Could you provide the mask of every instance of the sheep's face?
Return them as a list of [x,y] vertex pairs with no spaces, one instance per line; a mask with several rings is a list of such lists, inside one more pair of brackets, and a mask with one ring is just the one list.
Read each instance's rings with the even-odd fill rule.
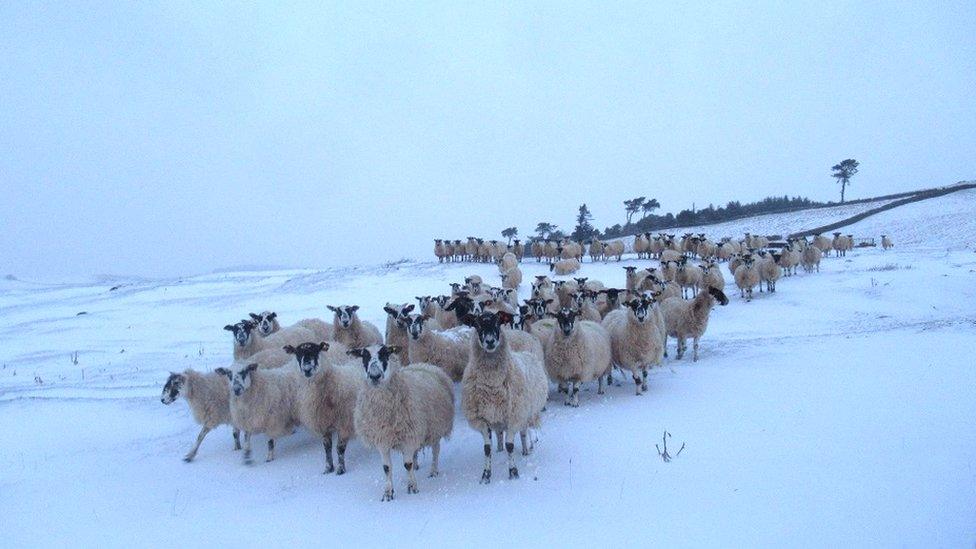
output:
[[255,324],[258,332],[263,338],[273,333],[275,326],[276,312],[266,312],[259,314],[250,313],[251,318]]
[[501,346],[501,342],[502,334],[501,329],[503,324],[511,323],[513,316],[503,311],[497,313],[487,312],[477,315],[470,314],[465,317],[465,323],[470,326],[474,327],[478,335],[478,341],[483,350],[489,353],[495,353]]
[[581,308],[585,302],[586,296],[585,292],[577,291],[570,295],[572,301],[576,306],[577,308]]
[[390,365],[390,359],[401,349],[397,346],[375,345],[366,348],[354,349],[347,351],[349,355],[359,358],[362,362],[368,381],[373,385],[379,385],[388,379],[391,372]]
[[562,308],[555,316],[560,329],[565,336],[568,336],[572,334],[574,329],[577,316],[577,312],[568,308]]
[[424,324],[430,317],[424,314],[409,314],[402,319],[402,320],[407,329],[408,333],[413,340],[419,340],[424,330]]
[[358,311],[359,306],[342,306],[336,307],[328,306],[328,309],[335,313],[335,322],[345,328],[348,328],[354,320],[356,311]]
[[226,325],[223,330],[232,331],[236,344],[241,347],[245,347],[249,343],[253,329],[255,328],[255,324],[251,321],[243,320],[242,321],[232,325]]
[[294,347],[289,344],[282,349],[287,353],[295,356],[300,370],[308,378],[312,377],[318,368],[320,353],[329,349],[329,344],[325,342],[315,343],[307,342]]
[[530,299],[525,302],[528,308],[529,313],[539,319],[546,317],[547,306],[554,301],[551,299],[544,300],[538,299]]
[[417,296],[415,297],[418,302],[418,306],[420,311],[425,311],[435,299],[431,296]]
[[464,295],[457,297],[444,308],[445,311],[454,311],[458,319],[463,319],[465,315],[471,312],[474,305],[474,301]]
[[250,387],[254,371],[258,368],[258,364],[252,363],[237,371],[233,371],[226,368],[218,368],[216,371],[227,377],[230,382],[231,390],[235,396],[241,396]]
[[607,303],[612,307],[616,307],[617,303],[618,303],[620,294],[622,290],[614,288],[609,288],[600,292],[607,296]]
[[450,296],[440,295],[433,298],[439,307],[443,310],[447,305],[450,300]]
[[624,303],[630,310],[634,318],[640,323],[645,322],[648,318],[654,300],[649,299],[645,296],[633,299]]
[[185,385],[186,379],[185,374],[171,373],[164,385],[162,392],[161,401],[164,404],[170,404],[176,400],[180,395]]
[[485,312],[486,308],[490,307],[494,304],[494,300],[490,299],[485,300],[477,301],[472,303],[471,312],[476,315],[479,315]]
[[526,316],[530,314],[530,307],[527,305],[523,305],[518,307],[516,313],[512,316],[511,327],[514,329],[520,330],[524,330],[525,326]]

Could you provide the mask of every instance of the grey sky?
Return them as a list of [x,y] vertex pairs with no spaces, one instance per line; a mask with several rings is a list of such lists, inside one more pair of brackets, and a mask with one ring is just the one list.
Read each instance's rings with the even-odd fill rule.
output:
[[433,237],[493,236],[510,224],[527,234],[540,219],[568,227],[580,202],[589,204],[599,229],[623,220],[622,200],[639,195],[659,198],[664,211],[786,194],[836,200],[839,194],[828,168],[843,158],[856,157],[862,166],[847,196],[852,199],[976,177],[976,3],[777,3],[747,7],[719,3],[708,7],[545,3],[485,7],[461,1],[407,8],[406,3],[318,5],[121,2],[24,2],[0,2],[0,220],[0,272],[36,279],[79,279],[99,272],[171,277],[246,263],[313,267],[430,255]]

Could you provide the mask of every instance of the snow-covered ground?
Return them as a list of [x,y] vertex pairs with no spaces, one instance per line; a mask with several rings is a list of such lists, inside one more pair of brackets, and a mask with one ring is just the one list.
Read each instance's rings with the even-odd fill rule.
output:
[[[325,304],[359,303],[364,317],[383,326],[382,304],[445,291],[446,284],[475,272],[497,283],[493,266],[407,262],[383,267],[214,274],[170,281],[117,280],[95,285],[38,285],[12,280],[0,281],[0,430],[7,440],[0,450],[0,514],[3,518],[3,545],[133,545],[290,542],[305,545],[358,540],[366,545],[489,545],[542,542],[570,545],[802,545],[963,546],[976,541],[976,370],[971,354],[976,338],[976,191],[966,191],[891,210],[844,230],[859,236],[892,235],[894,250],[866,249],[823,261],[821,273],[782,279],[775,295],[764,294],[747,305],[729,285],[730,306],[715,309],[698,364],[670,359],[652,375],[649,394],[637,398],[627,383],[599,397],[588,387],[579,409],[567,409],[553,396],[534,453],[521,463],[522,479],[480,485],[481,439],[460,416],[442,454],[440,478],[421,477],[420,495],[406,495],[402,469],[396,469],[397,501],[381,504],[382,474],[379,457],[356,442],[349,446],[346,476],[322,475],[322,445],[305,431],[280,441],[276,461],[244,467],[225,427],[209,435],[192,465],[180,460],[197,431],[183,401],[164,407],[158,397],[167,371],[227,365],[232,343],[221,327],[257,310],[274,309],[284,321],[325,314]],[[708,234],[781,233],[831,221],[836,212],[816,210],[742,227],[704,227]],[[633,259],[618,263],[585,265],[581,274],[623,286],[623,265],[647,263]],[[663,463],[655,449],[665,429],[673,434],[668,449],[686,448],[673,462]],[[526,263],[526,280],[545,271],[540,265]]]

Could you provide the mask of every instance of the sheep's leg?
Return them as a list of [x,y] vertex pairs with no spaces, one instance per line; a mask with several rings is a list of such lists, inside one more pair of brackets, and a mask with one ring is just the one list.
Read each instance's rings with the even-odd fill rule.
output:
[[700,338],[696,336],[693,340],[693,362],[697,362],[699,357],[699,342]]
[[501,430],[495,433],[497,441],[496,442],[496,451],[501,453],[504,449],[504,434]]
[[508,460],[509,475],[509,479],[515,479],[519,478],[518,470],[516,466],[514,454],[514,442],[508,441],[506,444],[506,449]]
[[244,435],[243,463],[250,464],[252,463],[251,444],[251,432],[245,430]]
[[676,359],[680,361],[683,357],[685,350],[685,340],[681,337],[677,337],[677,350]]
[[528,456],[531,452],[531,447],[528,443],[528,433],[527,429],[519,432],[520,439],[521,443],[522,453],[523,456]]
[[641,388],[642,392],[646,392],[648,389],[647,379],[648,375],[648,367],[645,365],[642,369],[641,373],[642,377],[642,381]]
[[636,395],[640,397],[643,393],[641,388],[642,384],[641,376],[636,372],[631,374],[635,383],[636,389]]
[[606,382],[607,386],[613,386],[612,368],[607,371],[606,378]]
[[193,448],[184,456],[183,461],[190,462],[194,459],[197,452],[200,446],[206,435],[210,432],[211,428],[206,426],[203,426],[197,437],[196,442]]
[[[557,392],[560,393],[568,394],[567,384],[564,382],[558,382]],[[503,449],[499,448],[498,450],[499,452]]]
[[486,427],[482,429],[482,433],[484,444],[484,453],[485,459],[483,473],[480,483],[483,484],[488,484],[491,480],[491,432],[490,428]]
[[568,391],[567,395],[566,404],[573,407],[579,407],[579,395],[578,397],[580,382],[569,382],[568,387]]
[[437,477],[439,473],[438,469],[439,463],[440,441],[439,439],[432,444],[432,463],[429,475],[429,477]]
[[340,437],[338,440],[337,450],[338,460],[338,465],[336,469],[336,474],[340,475],[344,474],[346,470],[345,465],[345,452],[348,439],[344,439]]
[[268,451],[267,453],[266,462],[270,462],[274,460],[274,451],[275,443],[273,438],[269,438],[267,443],[267,447]]
[[239,429],[234,428],[233,431],[234,447],[234,451],[241,450],[240,433]]
[[383,461],[383,469],[385,477],[385,485],[384,494],[381,501],[392,501],[394,498],[394,493],[390,453],[390,449],[385,448],[381,450],[381,454]]
[[663,338],[663,357],[666,358],[668,357],[668,352],[667,348],[668,342],[668,336],[666,333]]
[[598,395],[602,395],[605,394],[604,381],[603,376],[598,376]]
[[404,449],[403,456],[404,461],[403,465],[408,474],[407,490],[408,494],[415,494],[419,492],[415,473],[416,469],[414,465],[417,455],[417,450],[410,451],[409,449]]
[[332,437],[332,433],[326,433],[323,437],[323,443],[326,459],[326,466],[323,474],[331,473],[335,471],[332,453],[332,448],[333,444]]

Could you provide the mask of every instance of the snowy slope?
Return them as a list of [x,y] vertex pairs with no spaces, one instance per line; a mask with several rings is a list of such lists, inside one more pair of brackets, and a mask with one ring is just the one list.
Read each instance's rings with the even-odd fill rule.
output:
[[[406,495],[401,467],[396,470],[397,501],[383,504],[380,459],[357,443],[350,445],[346,476],[322,475],[322,446],[304,431],[280,441],[276,462],[244,467],[225,427],[209,435],[193,465],[179,461],[197,431],[184,402],[163,406],[158,393],[168,370],[212,368],[229,362],[231,338],[220,328],[254,310],[275,309],[284,321],[325,313],[325,304],[357,303],[366,318],[382,326],[381,304],[444,291],[447,283],[476,272],[497,283],[494,267],[411,262],[370,268],[224,273],[169,281],[131,281],[112,292],[112,284],[49,286],[0,280],[0,425],[8,441],[0,451],[0,501],[6,546],[63,544],[156,545],[162,540],[176,544],[289,542],[308,545],[326,540],[360,540],[367,545],[492,545],[554,540],[567,545],[855,545],[961,546],[976,539],[976,428],[975,377],[970,351],[976,339],[976,191],[967,191],[887,211],[844,230],[859,236],[893,235],[895,250],[857,250],[845,259],[825,259],[821,273],[781,280],[776,295],[765,294],[746,305],[730,287],[731,305],[716,309],[697,364],[670,360],[652,375],[650,394],[635,398],[628,383],[600,396],[588,387],[579,409],[565,409],[556,397],[549,403],[535,453],[521,464],[522,479],[480,486],[481,438],[458,416],[454,433],[442,453],[442,477],[421,480],[419,495]],[[726,229],[730,234],[786,232],[854,214],[816,210],[819,218],[778,216]],[[622,287],[624,265],[647,263],[631,259],[618,263],[584,265],[582,274]],[[668,448],[687,447],[672,463],[661,462],[655,449],[665,428],[673,434]],[[526,263],[525,278],[546,272],[541,265]],[[721,236],[717,225],[702,231]]]

